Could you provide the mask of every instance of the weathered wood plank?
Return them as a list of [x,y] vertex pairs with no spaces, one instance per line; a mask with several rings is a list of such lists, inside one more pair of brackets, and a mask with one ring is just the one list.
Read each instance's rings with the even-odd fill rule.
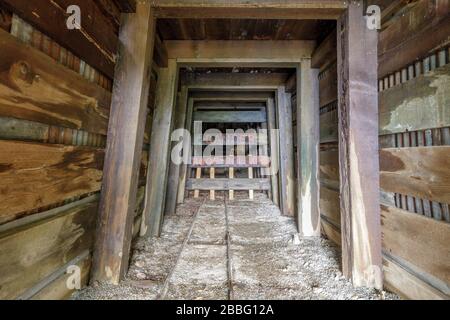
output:
[[270,152],[270,159],[271,163],[270,170],[271,190],[272,200],[274,204],[278,206],[280,202],[279,197],[279,160],[279,132],[276,128],[276,116],[274,98],[269,98],[271,99],[267,99],[267,114],[269,134]]
[[92,246],[95,228],[95,223],[98,201],[83,204],[77,207],[72,208],[56,216],[5,232],[0,235],[0,281],[1,288],[0,293],[0,299],[14,299],[74,258]]
[[270,190],[270,180],[265,178],[261,178],[247,179],[246,178],[232,179],[223,178],[209,179],[199,178],[201,179],[188,179],[186,186],[188,190],[249,190]]
[[338,114],[337,110],[333,110],[328,112],[322,113],[320,116],[320,142],[323,143],[338,142]]
[[187,108],[186,120],[184,128],[189,132],[184,135],[183,140],[183,163],[181,164],[179,181],[177,199],[177,204],[183,203],[185,198],[185,189],[186,181],[189,171],[187,162],[191,158],[192,152],[191,138],[190,134],[192,127],[192,117],[193,113],[194,101],[192,98],[189,98]]
[[380,150],[380,183],[383,190],[402,194],[415,196],[424,199],[445,203],[450,203],[450,146],[435,146],[433,147],[393,148]]
[[172,120],[175,107],[178,82],[178,67],[175,59],[170,59],[168,63],[168,68],[161,68],[158,80],[158,85],[156,95],[156,108],[154,112],[154,117],[151,140],[150,161],[149,172],[153,172],[147,178],[147,190],[146,201],[141,230],[141,236],[159,236],[161,231],[165,201],[165,193],[167,185],[167,174],[169,169],[170,155],[170,137],[172,126]]
[[[167,214],[174,214],[176,210],[177,198],[177,193],[179,185],[180,173],[180,168],[181,164],[174,162],[172,158],[174,156],[173,152],[176,145],[181,143],[177,141],[173,141],[170,153],[171,153],[171,160],[169,165],[166,200],[164,212],[167,216]],[[178,96],[174,113],[174,123],[173,130],[182,129],[185,127],[186,115],[188,107],[188,91],[186,86],[183,86],[179,95]],[[181,158],[182,154],[176,154]],[[187,152],[184,149],[183,152]]]
[[0,45],[2,49],[0,53],[0,115],[67,127],[75,129],[81,129],[95,133],[106,134],[108,124],[109,108],[111,100],[111,94],[99,86],[87,81],[80,75],[54,62],[50,57],[28,45],[24,45],[12,36],[0,29]]
[[448,245],[450,238],[450,224],[438,221],[397,208],[381,205],[381,211],[383,248],[390,254],[401,258],[409,262],[433,276],[443,281],[448,284],[450,283],[450,249]]
[[325,69],[337,60],[337,47],[336,49],[337,43],[336,30],[333,30],[322,42],[315,50],[312,56],[311,64],[312,68],[319,68],[321,71]]
[[319,69],[311,69],[311,59],[304,59],[297,70],[297,89],[296,91],[298,96],[296,109],[297,132],[293,135],[297,134],[297,181],[299,185],[297,189],[298,228],[301,235],[309,237],[314,236],[320,236],[320,232],[319,187],[319,142],[320,138],[319,123],[319,78],[318,80]]
[[402,297],[413,300],[448,300],[449,296],[444,294],[429,284],[410,273],[392,260],[385,256],[383,258],[384,284],[385,288],[388,290],[396,293]]
[[261,123],[266,122],[266,115],[265,111],[261,110],[262,111],[198,111],[194,112],[194,121],[201,121],[205,123]]
[[90,279],[117,284],[125,274],[128,267],[132,233],[132,227],[135,209],[144,134],[150,84],[150,75],[155,29],[155,20],[149,3],[138,2],[136,14],[124,14],[120,34],[119,58],[116,69],[111,110],[111,117],[109,125],[103,183],[99,211],[98,229],[93,258],[93,271]]
[[343,274],[352,281],[355,286],[362,286],[382,288],[381,229],[380,222],[379,189],[378,130],[377,30],[368,30],[361,1],[354,1],[349,3],[347,11],[338,21],[338,48],[339,128],[340,193],[341,199],[342,258]]
[[[208,74],[198,73],[181,73],[181,80],[185,86],[201,86],[205,85],[210,86],[249,86],[247,85],[256,86],[275,86],[284,85],[288,78],[289,74],[287,73],[237,73],[216,72]],[[222,95],[227,93],[222,91]]]
[[280,138],[279,149],[280,169],[279,178],[280,188],[281,210],[284,215],[290,216],[294,216],[296,203],[295,204],[296,182],[296,178],[294,174],[294,159],[293,140],[292,119],[291,94],[286,93],[284,87],[279,87],[277,91],[277,108],[276,108]]
[[2,182],[0,186],[0,223],[4,223],[22,216],[31,210],[40,208],[57,203],[66,199],[87,194],[99,190],[101,186],[103,160],[104,154],[102,150],[83,147],[68,146],[10,141],[0,140],[0,178]]
[[320,86],[320,107],[327,105],[337,100],[337,68],[336,64],[334,64],[328,68],[321,77],[319,82]]
[[[81,0],[70,1],[70,4],[76,4],[82,7],[82,21],[80,30],[76,29],[72,30],[68,29],[66,24],[67,16],[66,12],[69,1],[61,0],[56,0],[49,3],[38,1],[32,3],[26,0],[3,0],[2,2],[15,13],[66,48],[70,50],[89,64],[109,77],[113,79],[114,71],[115,56],[117,48],[117,36],[112,29],[107,26],[94,2],[81,1]],[[91,14],[91,18],[87,17]]]
[[238,59],[243,61],[246,59],[256,61],[260,60],[281,61],[286,62],[293,61],[300,62],[300,58],[309,58],[315,47],[315,41],[289,40],[290,41],[278,40],[271,41],[269,40],[264,41],[258,40],[212,40],[208,41],[196,40],[172,40],[165,41],[169,59],[181,59],[181,61],[195,59],[212,59],[216,60],[227,59]]
[[320,151],[320,180],[325,179],[335,181],[339,181],[339,154],[338,150],[329,150],[325,151]]
[[450,93],[448,89],[450,86],[450,63],[425,74],[423,74],[402,84],[381,92],[379,96],[380,130],[380,134],[386,134],[445,127],[450,126]]
[[341,247],[341,234],[339,230],[333,225],[330,223],[324,218],[322,219],[321,220],[322,232],[325,236],[339,247]]
[[239,0],[225,1],[221,0],[207,1],[196,0],[178,1],[157,0],[153,1],[156,13],[159,18],[210,18],[273,19],[336,19],[346,6],[345,2],[333,0],[328,0],[317,3],[317,1],[294,0],[286,2],[267,0],[252,2]]
[[339,226],[341,225],[341,218],[340,214],[339,205],[340,200],[339,197],[339,192],[328,188],[321,185],[320,192],[320,210],[321,214],[331,221],[334,225]]
[[449,44],[450,24],[450,19],[448,5],[448,1],[440,1],[424,0],[418,2],[408,14],[401,16],[385,30],[380,33],[380,40],[378,44],[379,50],[379,78],[382,78],[422,59],[431,54],[432,52]]

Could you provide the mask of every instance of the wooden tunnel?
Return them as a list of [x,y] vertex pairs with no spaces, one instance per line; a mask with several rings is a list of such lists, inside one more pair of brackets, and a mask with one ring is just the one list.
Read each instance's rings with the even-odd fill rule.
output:
[[[212,201],[221,191],[231,200],[241,191],[252,201],[256,192],[266,193],[283,215],[294,217],[301,237],[327,237],[340,248],[343,275],[358,287],[387,288],[409,299],[448,299],[450,295],[450,210],[450,53],[448,37],[450,33],[450,1],[404,1],[316,1],[294,0],[287,1],[163,0],[62,0],[46,1],[0,0],[0,299],[62,299],[74,292],[65,287],[67,265],[78,265],[82,271],[83,286],[98,280],[118,284],[127,273],[132,241],[138,237],[159,237],[165,216],[173,213],[186,199],[206,192]],[[83,19],[81,29],[69,30],[66,25],[68,3],[80,6]],[[366,8],[373,3],[382,9],[380,30],[368,29]],[[182,147],[183,163],[174,163],[172,153]],[[215,150],[211,157],[198,158],[208,148]],[[185,129],[177,141],[172,138],[175,129]],[[244,128],[229,140],[226,131]],[[259,145],[252,143],[248,132],[254,132]],[[223,146],[214,148],[218,138]]]

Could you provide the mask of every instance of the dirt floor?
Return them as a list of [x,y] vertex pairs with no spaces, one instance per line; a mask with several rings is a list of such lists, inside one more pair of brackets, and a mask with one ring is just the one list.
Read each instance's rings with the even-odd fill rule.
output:
[[177,209],[177,214],[165,217],[162,237],[155,239],[140,239],[134,245],[134,252],[127,278],[120,286],[97,284],[78,293],[76,299],[260,299],[399,299],[394,294],[369,289],[355,288],[344,278],[339,270],[339,251],[329,240],[307,238],[294,241],[296,230],[293,219],[281,216],[278,208],[263,194],[255,194],[255,201],[248,200],[245,193],[241,194],[233,201],[227,200],[219,193],[214,201],[203,199],[189,199]]

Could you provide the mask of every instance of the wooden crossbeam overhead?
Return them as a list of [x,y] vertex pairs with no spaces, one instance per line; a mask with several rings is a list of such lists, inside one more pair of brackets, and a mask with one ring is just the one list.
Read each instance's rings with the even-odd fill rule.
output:
[[187,0],[183,1],[169,0],[152,0],[152,4],[155,8],[155,13],[158,18],[228,18],[253,19],[337,19],[347,5],[346,1],[330,0],[319,1],[303,0],[292,0],[288,1],[266,0],[251,1],[243,0],[212,0],[208,1],[198,0]]
[[242,85],[256,85],[275,86],[284,85],[290,75],[286,73],[233,73],[217,72],[219,73],[201,74],[190,73],[181,75],[180,77],[183,84],[188,86],[199,85],[206,85],[210,86],[215,85],[220,85],[222,86],[227,85],[231,86]]
[[237,101],[242,102],[265,102],[269,99],[274,97],[274,93],[269,91],[252,92],[240,91],[233,92],[227,91],[193,91],[190,95],[196,101],[200,102],[205,101],[211,101],[218,102],[216,101],[229,102]]
[[261,110],[257,111],[229,110],[231,111],[198,111],[194,112],[194,121],[201,121],[205,123],[261,123],[266,122],[266,115],[265,111]]
[[375,287],[381,289],[383,284],[382,277],[381,233],[380,218],[378,136],[377,50],[377,32],[367,28],[363,13],[363,5],[358,1],[349,3],[349,8],[338,21],[338,33],[337,40],[338,48],[339,132],[340,199],[341,213],[342,245],[342,260],[343,272],[346,277],[351,279],[355,286]]
[[307,40],[235,40],[213,40],[209,41],[195,40],[171,40],[165,42],[169,59],[177,59],[177,63],[192,65],[196,63],[208,63],[214,65],[227,66],[223,64],[229,63],[233,66],[246,65],[255,66],[259,63],[265,63],[271,65],[300,62],[302,58],[310,58],[316,46],[316,42]]
[[270,190],[270,179],[264,178],[254,179],[250,178],[248,179],[244,178],[236,179],[219,178],[213,179],[207,179],[202,178],[198,179],[189,179],[186,184],[187,190],[253,190]]

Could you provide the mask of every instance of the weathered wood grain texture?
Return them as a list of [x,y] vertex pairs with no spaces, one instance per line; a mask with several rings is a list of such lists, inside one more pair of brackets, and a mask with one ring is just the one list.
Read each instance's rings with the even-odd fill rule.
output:
[[317,68],[322,71],[324,70],[337,60],[337,47],[336,49],[337,43],[336,30],[333,30],[319,45],[315,50],[312,56],[311,63],[312,68]]
[[278,206],[280,202],[279,195],[279,183],[278,185],[279,177],[279,132],[276,127],[276,120],[275,103],[273,98],[269,98],[271,99],[267,99],[267,114],[269,134],[270,152],[270,159],[271,163],[270,170],[271,190],[272,200],[274,204]]
[[0,28],[6,30],[4,31],[10,32],[12,21],[12,14],[10,11],[3,8],[0,8]]
[[189,134],[186,133],[183,137],[183,162],[180,168],[180,175],[178,188],[177,199],[177,204],[183,203],[185,198],[185,193],[186,181],[188,177],[189,171],[187,162],[191,158],[192,154],[191,135],[190,135],[192,128],[192,119],[194,104],[194,99],[190,98],[188,100],[186,115],[186,119],[184,127],[189,133]]
[[341,240],[342,240],[340,231],[333,225],[324,219],[321,219],[322,232],[325,236],[339,247],[341,247]]
[[152,128],[149,172],[153,173],[147,176],[147,188],[146,201],[141,230],[141,236],[159,236],[161,231],[165,201],[165,195],[167,184],[167,177],[170,161],[170,138],[173,121],[173,115],[175,107],[178,82],[178,68],[175,60],[170,59],[168,63],[168,68],[161,68],[160,71],[156,95],[156,108],[154,112],[154,119]]
[[450,64],[448,64],[421,75],[402,84],[381,92],[379,96],[380,130],[380,134],[386,134],[445,127],[450,126],[450,89]]
[[186,186],[188,190],[270,190],[270,180],[265,178],[253,178],[245,179],[247,178],[231,179],[223,178],[207,179],[202,178],[198,179],[188,179]]
[[[290,75],[287,73],[237,73],[215,72],[207,74],[199,73],[183,73],[179,76],[184,85],[191,86],[265,86],[277,86],[284,85]],[[231,95],[233,92],[221,92],[222,95],[227,94]],[[248,95],[251,97],[255,97],[259,94],[257,93],[253,95]],[[208,93],[206,92],[200,92],[198,94]],[[236,95],[239,92],[235,92]],[[253,91],[248,93],[254,93]],[[246,92],[241,92],[242,94]]]
[[320,138],[319,123],[319,78],[318,80],[319,69],[311,69],[311,59],[304,59],[297,70],[297,112],[296,116],[297,126],[297,139],[298,143],[297,148],[297,206],[298,212],[297,219],[298,229],[300,234],[307,237],[316,236],[320,236],[320,220],[319,201],[320,197],[319,172],[319,142]]
[[340,200],[339,196],[339,192],[328,188],[321,185],[320,194],[320,213],[324,216],[336,226],[340,226],[341,222],[341,218],[340,214],[339,205]]
[[[67,282],[73,274],[67,272],[66,267],[61,272],[62,274],[44,287],[35,294],[28,299],[33,300],[69,300],[72,296],[78,290],[74,289],[69,289],[67,286]],[[79,261],[73,265],[80,268],[80,282],[81,288],[85,288],[88,283],[90,270],[92,261],[90,255],[87,255]]]
[[53,217],[27,225],[0,234],[0,278],[0,299],[14,299],[74,258],[92,246],[93,242],[98,202],[94,201],[72,208]]
[[408,195],[414,196],[443,203],[450,203],[450,146],[436,146],[432,147],[394,148],[380,150],[380,182],[382,190]]
[[70,198],[87,194],[99,190],[101,186],[102,172],[104,154],[102,150],[92,148],[21,142],[0,140],[0,224],[19,218],[31,210],[41,208]]
[[290,41],[276,40],[268,40],[264,41],[258,40],[241,40],[237,41],[229,40],[212,40],[208,41],[194,40],[172,40],[165,41],[169,59],[178,59],[181,61],[205,59],[221,60],[226,59],[238,59],[242,61],[249,60],[256,61],[260,60],[281,61],[285,62],[294,61],[300,62],[300,58],[309,58],[315,47],[315,41],[289,40]]
[[[181,164],[172,161],[172,157],[176,154],[172,154],[175,146],[184,142],[175,141],[171,143],[170,156],[171,159],[169,164],[168,179],[167,183],[166,200],[165,205],[164,214],[174,214],[176,211],[177,197],[177,193],[179,188],[180,172],[180,168]],[[188,90],[186,86],[183,86],[179,95],[176,102],[176,106],[174,112],[174,120],[173,131],[180,129],[184,129],[186,120],[186,116],[188,107]],[[178,153],[177,156],[182,157],[182,154]]]
[[99,210],[98,228],[93,261],[93,271],[90,279],[117,284],[127,271],[132,234],[133,214],[135,209],[142,150],[150,84],[151,60],[153,49],[155,22],[150,4],[138,2],[136,14],[124,14],[120,34],[119,58],[115,74],[111,111],[111,116],[109,125],[102,191]]
[[95,133],[106,134],[111,98],[111,94],[102,88],[85,80],[82,76],[56,63],[49,57],[43,53],[31,47],[20,42],[12,36],[0,29],[0,45],[2,49],[0,53],[0,115],[34,121],[76,129],[81,129]]
[[450,238],[450,224],[438,221],[397,208],[382,205],[382,211],[381,215],[382,223],[382,229],[383,249],[390,254],[401,258],[411,263],[427,273],[439,279],[448,285],[450,282],[450,249],[448,245]]
[[295,204],[296,182],[296,178],[294,174],[294,157],[293,142],[292,119],[291,94],[286,93],[284,87],[279,87],[277,91],[277,104],[276,108],[280,139],[279,140],[279,162],[280,171],[279,175],[281,207],[282,214],[288,216],[294,216],[296,203]]
[[201,121],[205,123],[261,123],[266,122],[266,115],[265,111],[233,111],[198,111],[194,112],[194,121]]
[[[25,0],[1,0],[5,5],[15,13],[45,34],[56,41],[64,47],[72,51],[79,57],[98,70],[102,72],[110,78],[113,78],[114,72],[115,57],[118,40],[113,28],[109,26],[95,2],[78,0],[56,0],[48,3],[44,1],[38,1],[32,2]],[[80,30],[76,29],[72,30],[68,29],[66,24],[67,16],[66,12],[68,4],[74,4],[79,5],[82,10],[82,21]]]
[[328,112],[322,113],[320,116],[320,142],[323,143],[338,142],[338,110],[333,110]]
[[352,281],[355,286],[362,286],[382,288],[381,236],[379,195],[378,125],[377,58],[377,30],[368,30],[363,14],[363,4],[359,1],[349,3],[347,11],[338,21],[338,48],[339,130],[339,146],[342,246],[342,256],[343,274]]
[[253,2],[238,0],[227,1],[219,0],[210,1],[194,0],[178,1],[156,0],[154,2],[156,14],[160,18],[199,18],[203,19],[208,18],[273,19],[336,19],[341,13],[346,6],[345,2],[333,0],[322,1],[319,3],[315,1],[292,0],[287,2],[268,0]]
[[428,283],[410,273],[388,257],[384,256],[383,258],[384,284],[385,289],[396,293],[404,298],[414,300],[448,300],[449,296],[436,289]]
[[339,182],[339,154],[338,150],[328,150],[320,152],[320,180],[330,180]]
[[408,65],[424,58],[434,51],[449,44],[450,24],[450,13],[448,1],[421,0],[409,12],[399,17],[384,30],[380,33],[380,37],[378,46],[379,50],[379,78],[382,78],[390,74],[400,70]]
[[336,64],[333,64],[325,71],[321,78],[319,82],[320,86],[320,107],[327,105],[337,100],[337,68]]

